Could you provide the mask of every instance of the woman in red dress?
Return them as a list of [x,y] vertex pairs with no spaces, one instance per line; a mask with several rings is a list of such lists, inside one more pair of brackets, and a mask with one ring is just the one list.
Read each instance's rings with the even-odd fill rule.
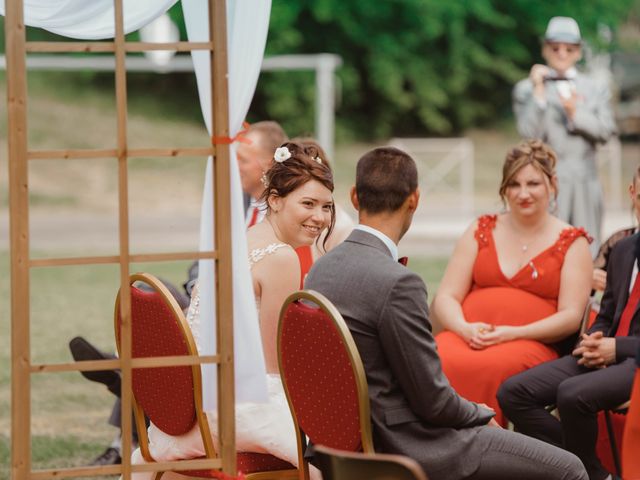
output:
[[447,330],[435,336],[444,372],[455,389],[463,396],[473,401],[486,404],[497,411],[496,421],[505,424],[495,396],[498,386],[508,377],[543,362],[557,358],[556,344],[577,331],[590,292],[592,264],[588,246],[588,236],[584,229],[572,227],[548,213],[556,195],[555,153],[541,141],[531,140],[522,143],[508,152],[504,166],[500,195],[506,207],[506,213],[482,216],[471,225],[458,242],[432,306],[434,317]]

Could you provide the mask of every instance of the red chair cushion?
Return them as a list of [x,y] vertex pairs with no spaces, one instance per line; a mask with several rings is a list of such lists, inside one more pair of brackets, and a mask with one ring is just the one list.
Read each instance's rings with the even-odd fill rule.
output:
[[[237,469],[239,473],[238,478],[241,478],[242,474],[246,474],[271,471],[295,469],[295,466],[279,458],[269,454],[265,454],[249,452],[237,452]],[[176,472],[190,476],[207,478],[230,478],[227,476],[221,477],[221,472],[217,470],[193,470],[182,472]]]
[[332,319],[321,310],[295,301],[289,305],[284,315],[280,342],[283,378],[299,425],[314,444],[320,444],[337,449],[351,451],[361,451],[361,435],[359,417],[358,391],[350,358],[345,344]]
[[[152,422],[161,430],[170,435],[180,435],[190,431],[196,419],[196,411],[194,397],[193,374],[190,366],[143,368],[132,370],[132,386],[135,399]],[[173,310],[158,292],[148,292],[131,286],[132,344],[132,358],[186,355],[191,354],[183,331]]]

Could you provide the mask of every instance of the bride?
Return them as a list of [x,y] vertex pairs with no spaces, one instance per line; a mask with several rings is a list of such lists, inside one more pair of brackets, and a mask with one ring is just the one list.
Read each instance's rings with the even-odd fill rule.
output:
[[[331,171],[322,161],[316,148],[289,141],[276,150],[273,165],[264,176],[265,190],[263,197],[267,210],[265,220],[249,229],[247,235],[250,266],[259,318],[261,336],[268,378],[269,403],[239,403],[236,407],[236,447],[238,451],[268,453],[297,466],[298,458],[294,427],[279,375],[277,352],[277,329],[280,309],[286,298],[300,287],[300,267],[295,248],[317,242],[320,234],[326,227],[330,235],[335,219],[332,194],[334,186]],[[177,437],[166,434],[151,424],[148,431],[150,453],[156,461],[168,461],[203,456],[204,448],[197,424],[188,434]],[[187,314],[187,320],[192,329],[198,324],[199,291],[196,285],[193,291],[191,305]],[[206,412],[216,444],[217,420],[216,412]],[[132,464],[145,463],[138,448],[132,456]],[[148,474],[136,474],[135,479],[151,478]]]

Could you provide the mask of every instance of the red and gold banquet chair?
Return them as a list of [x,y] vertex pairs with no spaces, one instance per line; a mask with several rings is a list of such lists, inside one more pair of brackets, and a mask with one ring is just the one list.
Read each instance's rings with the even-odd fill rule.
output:
[[[176,436],[187,433],[197,424],[201,434],[206,454],[203,458],[217,458],[217,453],[214,446],[206,416],[202,406],[202,382],[200,365],[187,366],[142,368],[134,369],[132,375],[132,400],[141,453],[147,462],[155,462],[150,453],[145,418],[145,414],[153,424],[165,433]],[[132,358],[170,356],[192,356],[198,354],[192,334],[180,307],[161,281],[149,274],[140,273],[130,276],[132,341]],[[299,472],[293,465],[272,455],[247,452],[237,452],[237,469],[246,480],[262,480],[296,478]],[[221,472],[216,469],[176,471],[189,477],[222,478]],[[116,342],[120,353],[120,291],[116,299],[115,314]],[[150,288],[144,290],[137,287],[141,282]],[[154,480],[159,480],[164,472],[158,472]]]
[[367,454],[356,452],[347,452],[318,445],[315,449],[315,456],[324,480],[356,480],[360,479],[375,480],[428,480],[427,476],[417,462],[407,456],[384,454]]
[[284,388],[294,420],[298,444],[300,480],[308,480],[308,465],[303,457],[307,437],[315,444],[349,452],[374,453],[371,429],[368,390],[364,369],[354,341],[340,313],[322,294],[309,290],[295,292],[286,299],[281,309],[278,330],[278,350],[279,366]]

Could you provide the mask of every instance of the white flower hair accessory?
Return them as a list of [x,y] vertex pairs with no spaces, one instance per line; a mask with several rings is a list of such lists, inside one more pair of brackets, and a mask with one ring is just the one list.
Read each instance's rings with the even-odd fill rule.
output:
[[291,153],[287,147],[280,147],[275,150],[274,156],[274,160],[279,163],[281,163],[285,161],[290,158],[292,157]]
[[318,164],[322,164],[322,159],[318,156],[317,155],[314,159]]

